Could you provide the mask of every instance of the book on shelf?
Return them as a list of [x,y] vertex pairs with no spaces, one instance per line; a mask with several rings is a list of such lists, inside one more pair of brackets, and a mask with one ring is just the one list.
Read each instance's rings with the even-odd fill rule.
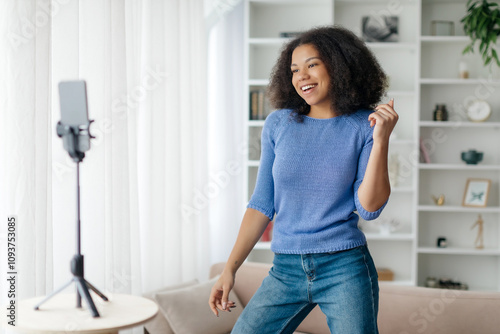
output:
[[421,162],[425,163],[429,163],[431,162],[429,154],[427,148],[426,148],[424,143],[421,137],[420,139],[420,152]]
[[264,120],[269,114],[271,110],[268,99],[267,98],[264,89],[254,90],[250,91],[250,96],[249,100],[250,104],[249,109],[250,112],[249,117],[250,120]]

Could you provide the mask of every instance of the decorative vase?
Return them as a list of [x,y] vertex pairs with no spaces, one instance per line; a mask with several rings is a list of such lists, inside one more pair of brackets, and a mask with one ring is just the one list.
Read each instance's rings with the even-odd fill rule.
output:
[[467,62],[466,63],[463,59],[459,64],[459,76],[461,79],[465,79],[469,78],[469,74]]
[[469,151],[461,153],[461,159],[468,164],[476,164],[481,161],[482,161],[483,157],[483,152],[479,152],[475,150],[469,150]]
[[436,121],[447,121],[448,119],[448,112],[445,104],[437,104],[433,114],[433,120]]

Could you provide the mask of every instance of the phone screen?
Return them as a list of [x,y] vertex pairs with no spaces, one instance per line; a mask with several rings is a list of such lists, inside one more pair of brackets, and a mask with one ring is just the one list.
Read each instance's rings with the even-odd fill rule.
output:
[[61,112],[61,122],[66,125],[76,127],[83,125],[88,125],[89,121],[88,116],[86,86],[85,81],[67,81],[59,83],[60,106]]
[[69,152],[87,152],[90,148],[90,137],[89,129],[90,123],[88,117],[86,86],[85,81],[80,80],[78,81],[67,81],[59,83],[59,88],[61,115],[61,124],[64,126],[70,127],[75,136],[66,136],[64,143],[64,148]]

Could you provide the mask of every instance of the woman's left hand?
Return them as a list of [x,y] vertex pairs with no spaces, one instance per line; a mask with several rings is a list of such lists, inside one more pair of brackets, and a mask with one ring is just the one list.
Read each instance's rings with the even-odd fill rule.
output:
[[391,99],[388,104],[381,104],[376,107],[374,112],[369,115],[368,119],[371,127],[375,126],[373,133],[373,139],[374,143],[388,143],[391,134],[397,122],[399,117],[394,108],[394,99]]

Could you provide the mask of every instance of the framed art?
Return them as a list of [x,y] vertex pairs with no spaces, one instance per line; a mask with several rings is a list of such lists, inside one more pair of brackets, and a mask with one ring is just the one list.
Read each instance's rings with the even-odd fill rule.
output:
[[398,16],[387,16],[371,15],[362,17],[362,35],[365,42],[398,42],[399,38],[398,28],[399,20]]
[[465,189],[462,206],[469,207],[486,207],[490,188],[491,180],[487,179],[482,179],[468,178],[466,184]]

